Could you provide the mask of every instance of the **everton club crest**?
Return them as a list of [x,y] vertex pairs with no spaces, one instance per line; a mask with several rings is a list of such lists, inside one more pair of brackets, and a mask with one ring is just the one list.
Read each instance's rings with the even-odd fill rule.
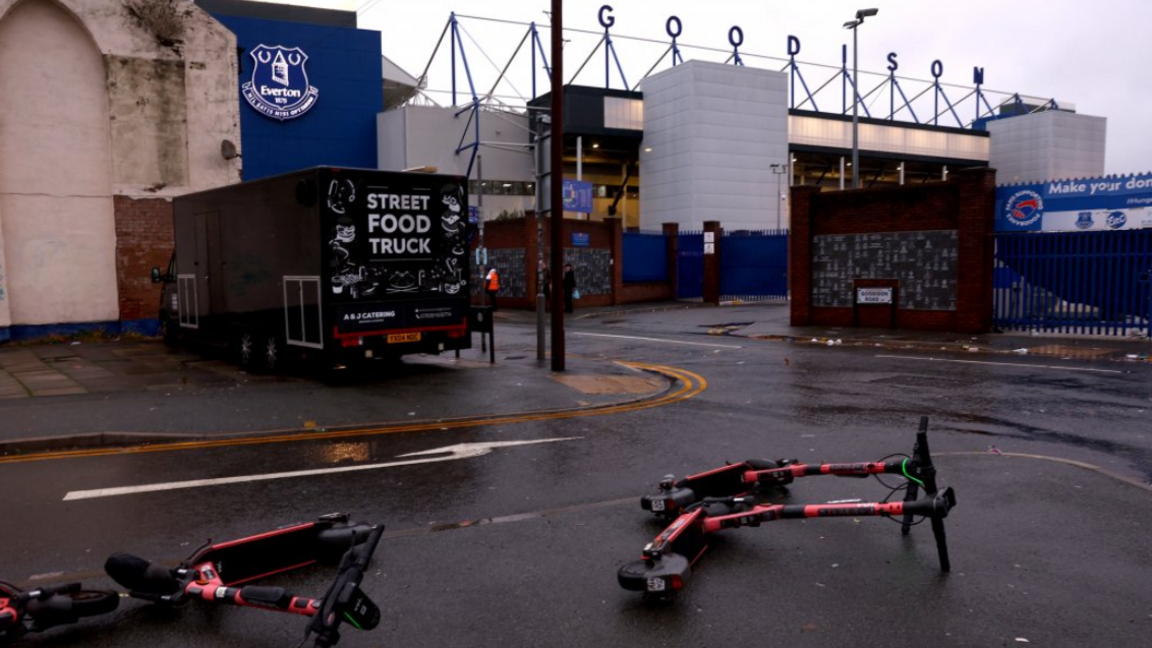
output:
[[318,89],[309,85],[305,66],[308,56],[299,48],[288,48],[281,46],[268,46],[261,44],[254,48],[250,53],[255,62],[250,82],[243,83],[242,94],[247,102],[257,111],[269,117],[284,121],[302,116],[314,106],[318,98]]

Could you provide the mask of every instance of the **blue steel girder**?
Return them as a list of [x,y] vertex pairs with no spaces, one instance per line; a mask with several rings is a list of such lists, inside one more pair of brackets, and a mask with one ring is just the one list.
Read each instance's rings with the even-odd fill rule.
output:
[[[975,90],[971,91],[955,103],[955,105],[959,105],[970,97],[975,94]],[[949,103],[948,107],[951,111],[959,124],[959,116],[953,107],[953,104]],[[961,123],[960,127],[962,128],[965,126]],[[946,101],[949,99],[945,96]]]
[[936,90],[935,95],[935,115],[933,119],[933,125],[938,125],[938,118],[942,113],[939,109],[939,99],[942,95],[947,105],[949,110],[953,115],[959,127],[963,128],[964,124],[955,110],[946,93],[941,86],[938,79],[934,85]]
[[455,46],[459,46],[460,55],[465,70],[470,92],[472,96],[473,102],[478,102],[478,98],[473,81],[467,56],[459,31],[459,30],[454,12],[452,15],[452,41],[454,46],[452,66],[453,74],[453,105],[456,105],[455,71],[456,67],[455,56]]
[[548,62],[546,53],[541,42],[537,28],[536,23],[532,22],[530,26],[533,43],[531,47],[532,85],[532,96],[534,100],[537,96],[536,73],[537,69],[536,62],[536,54],[538,50],[548,77],[550,81],[552,72]]
[[976,85],[975,119],[980,119],[982,115],[980,109],[980,104],[982,100],[987,111],[983,114],[989,115],[994,114],[994,110],[984,95],[980,84]]
[[[635,91],[639,86],[640,83],[649,76],[664,59],[670,53],[674,53],[674,49],[675,45],[673,44],[662,53],[660,57],[644,75],[637,83],[635,87],[630,88],[631,91]],[[672,67],[676,67],[674,62]],[[675,53],[673,59],[675,60]]]
[[891,111],[889,117],[890,122],[894,120],[894,115],[899,111],[895,109],[894,102],[895,92],[899,92],[904,104],[900,110],[907,108],[913,117],[915,123],[919,124],[920,122],[911,104],[898,81],[893,72],[890,77],[892,89],[890,105]]
[[[471,149],[472,153],[470,158],[466,177],[470,177],[478,152],[480,141],[479,118],[479,110],[480,102],[476,92],[465,48],[459,32],[456,15],[453,11],[451,18],[452,65],[453,87],[453,105],[456,105],[455,73],[456,67],[455,52],[458,45],[472,97],[471,113],[469,119],[474,128],[474,140],[471,144],[463,145],[463,133],[461,138],[461,142],[456,151],[457,156],[464,150]],[[470,109],[466,108],[456,113],[456,117]]]
[[795,101],[795,84],[796,78],[799,78],[802,86],[808,98],[802,104],[811,101],[814,111],[820,112],[814,97],[808,87],[801,71],[796,64],[794,55],[792,56],[789,65],[791,69],[792,82],[791,86],[791,106],[793,109],[797,108]]
[[813,103],[813,107],[816,108],[814,97],[820,93],[826,87],[836,80],[842,78],[842,75],[840,71],[836,71],[829,79],[819,86],[816,90],[811,93],[809,98],[799,104],[796,108],[800,110],[810,99]]
[[[866,116],[870,118],[871,116],[866,104],[862,101],[856,81],[845,67],[843,73],[847,83],[851,85],[854,95],[855,101],[860,104],[863,108]],[[845,104],[845,109],[843,114],[849,114]]]
[[625,89],[629,88],[623,69],[618,57],[610,36],[609,30],[605,29],[605,33],[604,40],[606,44],[605,63],[605,88],[610,90],[610,63],[614,59],[620,77]]

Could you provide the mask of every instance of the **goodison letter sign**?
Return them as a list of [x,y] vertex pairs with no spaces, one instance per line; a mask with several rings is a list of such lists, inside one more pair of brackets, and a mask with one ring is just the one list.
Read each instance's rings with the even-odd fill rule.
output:
[[995,231],[1093,231],[1152,228],[1152,174],[1137,175],[1054,181],[1024,185],[1002,186],[996,189]]
[[250,52],[254,62],[251,80],[243,84],[240,92],[252,108],[264,115],[282,121],[299,117],[307,113],[316,103],[319,92],[316,87],[310,86],[305,67],[308,57],[300,48],[289,48],[281,46],[268,46],[260,44]]

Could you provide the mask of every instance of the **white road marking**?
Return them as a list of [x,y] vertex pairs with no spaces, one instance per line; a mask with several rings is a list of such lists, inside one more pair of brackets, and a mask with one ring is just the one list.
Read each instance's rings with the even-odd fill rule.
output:
[[1027,368],[1034,369],[1048,369],[1068,371],[1074,371],[1121,374],[1126,372],[1118,370],[1068,367],[1063,366],[1045,365],[1022,363],[1000,362],[949,359],[943,358],[910,356],[888,355],[876,355],[877,358],[946,362],[1000,366],[1006,366]]
[[656,338],[633,336],[576,332],[575,335],[579,336],[612,338],[659,342],[663,343],[709,347],[736,349],[742,349],[742,346],[693,342]]
[[63,501],[69,501],[212,486],[362,471],[456,460],[483,456],[498,448],[576,440],[583,437],[569,437],[538,440],[468,443],[400,455],[398,458],[432,455],[446,455],[440,456],[383,463],[336,467],[276,473],[183,481],[78,491],[71,491],[64,496]]

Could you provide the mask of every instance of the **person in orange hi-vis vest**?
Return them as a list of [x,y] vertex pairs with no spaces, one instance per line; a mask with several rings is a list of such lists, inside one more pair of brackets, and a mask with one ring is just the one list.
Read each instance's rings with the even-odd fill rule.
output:
[[489,297],[493,312],[497,311],[497,293],[500,287],[498,274],[496,269],[493,266],[489,271],[485,279],[485,289]]

